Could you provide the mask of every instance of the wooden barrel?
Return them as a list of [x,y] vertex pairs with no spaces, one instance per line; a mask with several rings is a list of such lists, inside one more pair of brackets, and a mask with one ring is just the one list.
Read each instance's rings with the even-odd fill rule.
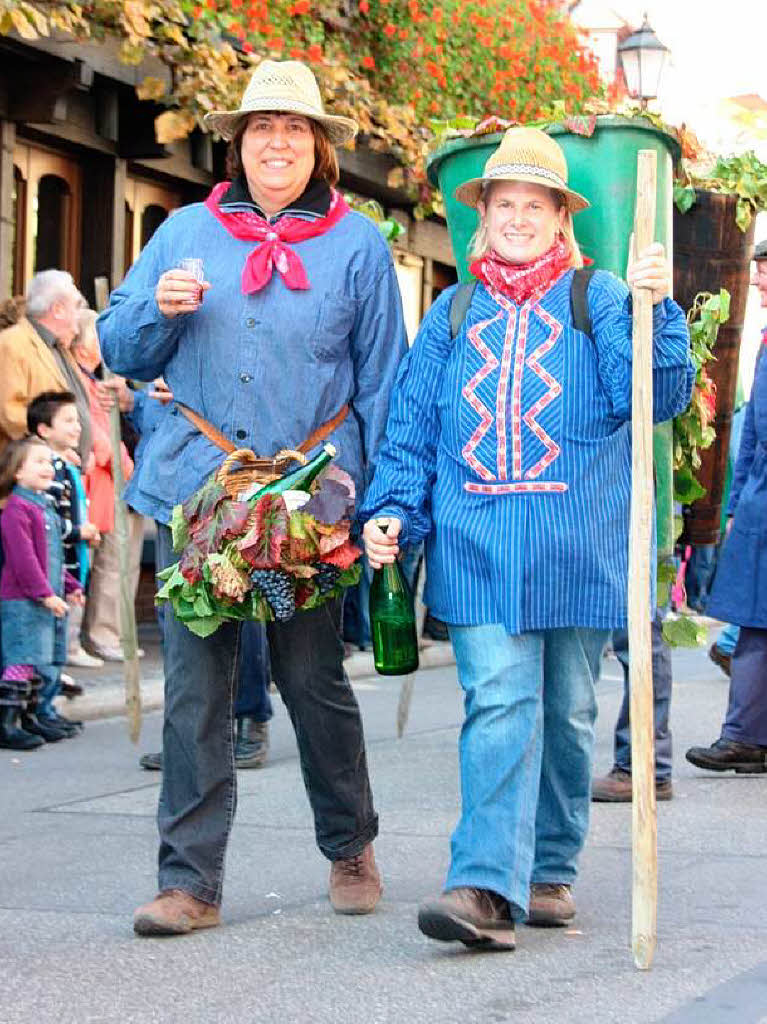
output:
[[697,293],[704,291],[716,293],[723,286],[731,295],[730,318],[720,329],[714,351],[715,359],[706,367],[716,386],[715,442],[702,453],[702,464],[697,476],[707,494],[684,510],[687,541],[694,545],[714,544],[718,542],[732,418],[737,383],[739,354],[749,284],[750,262],[754,232],[754,221],[744,234],[735,222],[736,197],[697,190],[695,203],[685,215],[674,209],[673,240],[674,299],[687,311],[692,305]]

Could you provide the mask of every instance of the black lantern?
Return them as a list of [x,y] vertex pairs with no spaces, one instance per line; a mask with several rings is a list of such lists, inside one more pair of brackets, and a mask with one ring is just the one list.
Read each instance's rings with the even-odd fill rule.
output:
[[625,39],[617,48],[621,62],[628,92],[632,98],[639,99],[644,108],[648,100],[657,96],[661,74],[669,50],[659,40],[650,26],[646,14],[641,28]]

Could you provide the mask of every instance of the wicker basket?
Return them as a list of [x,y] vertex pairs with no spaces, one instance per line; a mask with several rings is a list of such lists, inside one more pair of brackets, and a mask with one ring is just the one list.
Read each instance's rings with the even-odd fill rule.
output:
[[247,488],[254,484],[264,486],[283,476],[289,468],[292,461],[304,465],[309,461],[301,451],[284,449],[271,458],[257,457],[250,449],[235,449],[227,456],[216,474],[216,479],[225,489],[230,498],[234,499]]

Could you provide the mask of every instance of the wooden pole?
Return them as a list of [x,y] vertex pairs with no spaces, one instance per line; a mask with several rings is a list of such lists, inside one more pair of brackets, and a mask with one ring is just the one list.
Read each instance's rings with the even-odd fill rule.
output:
[[[657,847],[652,660],[651,655],[651,556],[653,496],[652,391],[652,297],[648,289],[632,290],[633,321],[632,420],[632,478],[629,555],[628,624],[630,676],[630,707],[633,799],[632,808],[633,883],[632,890],[632,945],[635,964],[640,969],[650,969],[655,952],[657,931]],[[637,187],[633,249],[634,257],[653,242],[656,200],[656,153],[652,149],[638,152]]]
[[[112,465],[115,494],[115,532],[117,543],[120,580],[120,629],[124,660],[125,702],[131,740],[137,744],[140,734],[142,718],[139,663],[137,652],[138,644],[134,596],[131,585],[131,569],[130,565],[128,511],[122,497],[125,481],[122,474],[120,413],[116,400],[110,411],[110,431],[112,454]],[[108,296],[108,282],[105,277],[95,278],[96,308],[100,311],[106,307]],[[105,366],[103,379],[108,380],[112,375]]]

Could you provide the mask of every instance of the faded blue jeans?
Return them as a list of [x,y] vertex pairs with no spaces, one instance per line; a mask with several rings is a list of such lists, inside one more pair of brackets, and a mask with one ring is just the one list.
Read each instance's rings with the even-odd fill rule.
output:
[[510,636],[502,625],[448,626],[465,698],[465,717],[460,740],[462,815],[452,837],[451,860],[445,889],[469,886],[493,890],[510,901],[515,919],[527,916],[530,882],[572,883],[576,874],[576,863],[588,830],[594,729],[597,710],[595,687],[608,631],[582,628],[555,629]]

